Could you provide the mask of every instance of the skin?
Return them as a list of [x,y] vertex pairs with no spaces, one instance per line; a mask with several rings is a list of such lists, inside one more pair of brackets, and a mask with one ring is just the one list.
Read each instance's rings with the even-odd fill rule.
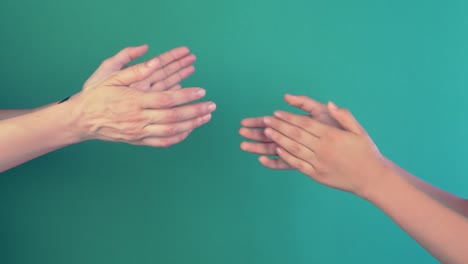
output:
[[[352,193],[376,205],[438,260],[445,263],[466,263],[468,259],[468,252],[465,247],[468,243],[467,201],[432,186],[406,172],[382,155],[365,130],[348,110],[336,107],[333,103],[325,105],[306,97],[285,95],[285,100],[291,105],[306,111],[308,115],[299,115],[282,111],[275,111],[273,116],[243,119],[242,123],[245,127],[241,128],[240,134],[246,138],[257,142],[243,142],[240,147],[245,151],[262,155],[259,161],[265,166],[272,169],[296,169],[321,184]],[[276,160],[265,156],[279,156]]]
[[178,48],[139,64],[128,67],[123,66],[146,53],[148,46],[126,48],[103,62],[93,75],[86,82],[81,91],[62,104],[53,104],[32,110],[6,111],[2,112],[3,118],[0,122],[0,149],[5,150],[0,153],[0,172],[4,171],[39,156],[60,148],[88,140],[101,140],[157,147],[168,147],[182,141],[196,128],[210,121],[212,113],[217,106],[212,102],[190,103],[204,97],[206,93],[204,89],[198,87],[181,89],[179,82],[192,74],[194,70],[192,64],[196,58],[184,47]]
[[[181,87],[179,83],[194,73],[195,69],[193,65],[196,59],[195,55],[191,54],[188,48],[184,47],[179,47],[164,53],[157,57],[161,60],[162,67],[146,79],[131,85],[131,87],[144,91],[160,91],[180,89]],[[100,81],[121,70],[128,64],[146,54],[149,47],[145,45],[134,47],[126,47],[113,56],[104,60],[98,68],[83,85],[83,88],[87,87],[96,82]],[[0,109],[0,120],[9,118],[33,112],[54,105],[51,104],[32,109]]]

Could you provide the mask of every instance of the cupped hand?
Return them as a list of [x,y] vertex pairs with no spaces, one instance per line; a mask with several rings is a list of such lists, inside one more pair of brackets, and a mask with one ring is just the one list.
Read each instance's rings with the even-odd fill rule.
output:
[[[365,130],[347,109],[336,107],[333,103],[329,103],[327,108],[331,116],[343,129],[325,124],[309,116],[290,113],[283,111],[276,111],[273,117],[264,118],[265,127],[265,136],[277,145],[275,151],[283,161],[293,168],[298,170],[316,181],[328,186],[361,195],[378,183],[386,168],[385,160]],[[307,105],[301,105],[301,109],[307,109]]]
[[[89,140],[94,139],[160,147],[167,147],[182,141],[187,137],[192,130],[208,122],[211,118],[211,114],[217,106],[212,102],[203,102],[191,104],[186,104],[202,98],[205,94],[205,90],[198,88],[174,89],[165,91],[151,90],[158,84],[147,80],[155,80],[165,66],[172,64],[160,56],[142,63],[131,66],[122,70],[109,73],[110,68],[102,66],[101,71],[97,71],[81,92],[74,96],[66,103],[70,105],[73,120],[75,120],[77,132],[82,140]],[[172,81],[163,81],[167,87],[171,85]],[[120,62],[124,62],[130,60],[118,57]],[[165,80],[174,75],[167,72]],[[146,81],[146,86],[139,86]],[[100,78],[104,80],[96,81]],[[107,72],[108,76],[104,77]]]

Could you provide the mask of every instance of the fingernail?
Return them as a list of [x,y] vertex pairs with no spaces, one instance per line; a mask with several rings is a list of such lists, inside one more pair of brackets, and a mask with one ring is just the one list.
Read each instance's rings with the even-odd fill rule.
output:
[[338,108],[334,103],[330,101],[329,104],[332,109],[337,109]]
[[265,135],[269,137],[271,137],[272,132],[271,129],[268,128],[264,130]]
[[211,114],[209,114],[202,117],[203,122],[208,122],[211,118],[212,117]]
[[266,124],[270,124],[271,123],[271,119],[269,117],[265,117],[264,119],[264,123]]
[[281,118],[283,117],[283,114],[279,111],[275,111],[274,114],[274,116]]
[[198,91],[197,89],[196,96],[199,97],[203,97],[206,93],[207,92],[203,89],[199,89]]
[[212,102],[208,104],[208,107],[207,107],[210,112],[213,112],[216,108],[216,104]]

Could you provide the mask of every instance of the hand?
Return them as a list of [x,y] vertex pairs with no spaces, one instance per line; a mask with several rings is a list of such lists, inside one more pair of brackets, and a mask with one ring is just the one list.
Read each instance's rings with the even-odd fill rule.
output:
[[[242,150],[256,154],[260,154],[259,161],[266,167],[273,169],[294,169],[280,157],[274,158],[269,158],[266,156],[278,156],[276,149],[277,145],[269,138],[265,136],[264,131],[266,125],[264,122],[264,117],[256,117],[254,118],[245,118],[241,123],[244,127],[240,129],[239,134],[249,140],[257,141],[256,143],[250,142],[241,142],[241,148]],[[330,115],[326,105],[305,96],[299,96],[285,95],[285,101],[292,106],[300,108],[307,112],[310,116],[322,123],[339,128],[341,127]]]
[[[344,129],[340,129],[322,123],[308,116],[294,114],[282,111],[276,111],[273,117],[267,117],[263,120],[266,125],[265,135],[278,145],[276,152],[286,163],[317,181],[325,185],[360,195],[379,182],[386,168],[384,159],[364,129],[348,110],[336,107],[333,103],[328,103],[328,109],[330,116]],[[310,104],[306,103],[299,108],[307,111]]]
[[[180,89],[181,87],[179,83],[191,75],[195,70],[193,64],[196,59],[195,55],[191,54],[188,48],[184,47],[178,47],[162,54],[157,57],[158,61],[158,69],[152,74],[145,79],[130,85],[130,87],[145,91],[160,91],[174,89]],[[89,86],[103,80],[113,74],[123,69],[127,64],[144,55],[148,50],[148,46],[146,45],[135,47],[128,47],[120,51],[115,55],[103,61],[96,71],[92,75],[83,85],[84,89]]]
[[[188,105],[182,105],[200,99],[206,94],[202,88],[192,88],[163,91],[149,91],[145,89],[135,89],[131,87],[157,75],[164,63],[161,57],[157,57],[145,62],[134,65],[123,70],[112,73],[102,81],[91,82],[78,94],[66,102],[72,110],[71,118],[75,122],[78,135],[81,140],[87,140],[96,139],[110,141],[126,142],[132,144],[159,147],[167,147],[182,141],[187,137],[192,130],[208,122],[211,118],[211,114],[215,109],[215,104],[211,102],[205,102]],[[94,77],[99,78],[98,73]]]

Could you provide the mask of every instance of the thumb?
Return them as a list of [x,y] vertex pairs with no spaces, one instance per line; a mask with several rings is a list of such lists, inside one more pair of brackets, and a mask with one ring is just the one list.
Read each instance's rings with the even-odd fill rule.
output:
[[362,127],[354,117],[347,109],[343,108],[338,108],[333,102],[329,102],[327,106],[330,114],[344,129],[359,135],[363,133],[365,131]]
[[145,54],[148,50],[148,45],[140,45],[142,46],[132,47],[127,47],[119,51],[118,53],[104,61],[101,67],[112,72],[115,71],[121,70],[125,65],[138,58],[139,58]]
[[128,86],[136,82],[144,80],[148,77],[154,72],[160,68],[160,60],[156,57],[142,63],[136,64],[117,72],[113,77],[109,79],[110,84],[119,85],[123,85]]
[[122,69],[125,65],[133,60],[138,58],[142,56],[146,53],[148,49],[148,45],[143,45],[136,47],[128,47],[123,49],[113,56],[104,60],[94,73],[90,76],[83,86],[85,87],[92,83],[104,80],[106,78],[111,74]]

